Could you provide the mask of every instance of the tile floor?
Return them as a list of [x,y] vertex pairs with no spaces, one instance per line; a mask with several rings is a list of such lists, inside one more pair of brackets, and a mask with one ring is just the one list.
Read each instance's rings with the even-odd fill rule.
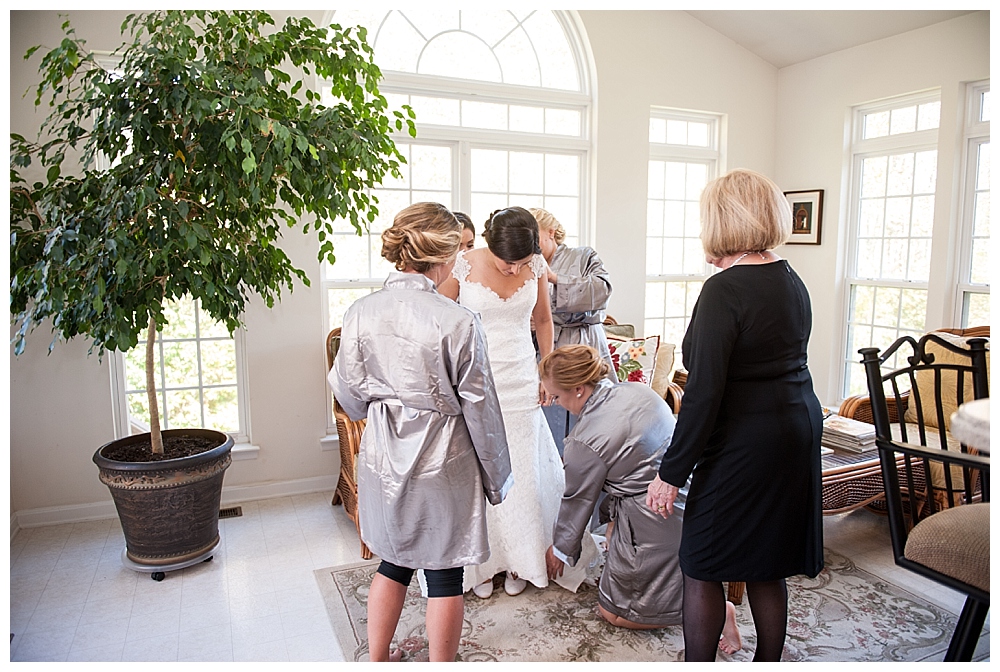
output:
[[[313,575],[313,570],[361,560],[354,526],[340,507],[330,507],[330,492],[241,503],[242,517],[220,520],[222,542],[212,561],[171,573],[161,582],[123,567],[120,558],[124,542],[117,519],[19,530],[10,547],[10,599],[11,661],[341,661],[345,659],[333,633]],[[826,546],[854,559],[858,565],[956,613],[962,608],[961,596],[894,566],[889,551],[886,519],[864,511],[825,518]],[[989,660],[989,634],[982,637],[976,659]]]

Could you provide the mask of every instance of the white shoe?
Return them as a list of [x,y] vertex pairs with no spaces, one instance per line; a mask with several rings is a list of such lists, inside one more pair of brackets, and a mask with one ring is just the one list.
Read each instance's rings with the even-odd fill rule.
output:
[[487,599],[493,594],[493,582],[492,579],[475,586],[473,589],[474,594],[481,599]]
[[514,575],[508,572],[506,575],[504,585],[504,589],[507,594],[511,596],[515,596],[521,593],[525,590],[527,584],[526,580],[518,578]]

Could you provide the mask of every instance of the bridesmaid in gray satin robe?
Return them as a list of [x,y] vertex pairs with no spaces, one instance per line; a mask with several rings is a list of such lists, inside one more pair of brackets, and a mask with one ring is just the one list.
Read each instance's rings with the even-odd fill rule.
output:
[[345,314],[340,349],[328,379],[336,397],[351,419],[367,418],[358,461],[359,524],[363,541],[383,561],[373,581],[368,603],[370,660],[389,660],[389,647],[413,570],[424,569],[428,584],[427,628],[431,661],[455,660],[463,620],[462,567],[484,563],[490,557],[485,516],[485,500],[499,505],[513,484],[505,431],[486,350],[486,340],[477,315],[436,292],[436,285],[451,275],[461,236],[460,224],[442,204],[417,203],[401,211],[383,237],[382,255],[404,272],[390,273],[383,288],[355,302]]
[[599,585],[599,605],[602,616],[614,625],[634,629],[651,629],[681,623],[683,599],[683,579],[678,562],[682,520],[664,519],[645,506],[645,493],[672,438],[674,418],[666,404],[650,387],[639,383],[612,383],[606,378],[608,365],[592,347],[580,345],[556,349],[540,363],[540,375],[543,386],[554,401],[580,418],[566,439],[564,457],[566,486],[554,532],[554,543],[545,556],[550,576],[560,574],[565,563],[573,567],[579,558],[582,539],[602,490],[607,493],[610,515],[607,556]]
[[[549,293],[554,330],[554,348],[575,344],[584,344],[595,348],[611,367],[608,379],[617,383],[603,325],[612,286],[608,274],[595,250],[589,247],[568,247],[563,243],[566,233],[559,221],[549,212],[540,208],[529,209],[539,225],[539,244],[548,266]],[[548,405],[544,410],[559,452],[563,454],[564,438],[575,421],[562,409]]]

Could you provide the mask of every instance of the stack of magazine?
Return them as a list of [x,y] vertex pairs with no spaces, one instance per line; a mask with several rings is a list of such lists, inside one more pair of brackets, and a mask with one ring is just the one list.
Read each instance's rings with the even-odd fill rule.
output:
[[830,447],[837,450],[860,453],[875,449],[875,429],[873,425],[833,414],[827,417],[823,424],[822,445]]

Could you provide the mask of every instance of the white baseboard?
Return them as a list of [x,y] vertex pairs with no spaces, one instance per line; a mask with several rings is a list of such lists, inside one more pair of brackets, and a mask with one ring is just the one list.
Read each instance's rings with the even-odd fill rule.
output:
[[325,475],[310,478],[287,481],[224,487],[221,499],[221,506],[228,506],[242,502],[283,497],[327,491],[335,491],[338,480],[338,475]]
[[[48,507],[19,511],[11,516],[11,540],[15,536],[18,530],[44,526],[116,518],[117,514],[113,501],[55,507]],[[336,490],[338,475],[325,475],[310,478],[285,481],[223,487],[220,505],[228,506],[242,502]]]

